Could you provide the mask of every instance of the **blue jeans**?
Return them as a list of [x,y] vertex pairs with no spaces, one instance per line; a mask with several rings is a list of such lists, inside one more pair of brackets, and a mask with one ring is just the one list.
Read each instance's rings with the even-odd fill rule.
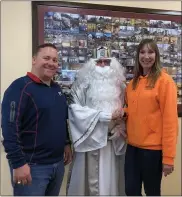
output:
[[[39,164],[29,164],[30,166],[31,171],[32,181],[31,185],[25,185],[17,184],[12,182],[14,196],[58,196],[60,191],[61,186],[64,175],[64,163],[65,162],[61,161],[60,162],[52,164],[45,165]],[[12,174],[13,171],[10,165],[11,173],[11,177],[13,177]]]

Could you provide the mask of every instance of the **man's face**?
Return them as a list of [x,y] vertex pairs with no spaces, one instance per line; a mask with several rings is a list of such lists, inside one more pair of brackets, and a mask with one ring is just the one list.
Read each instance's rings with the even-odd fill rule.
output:
[[96,61],[97,65],[98,66],[103,67],[111,65],[110,64],[110,60],[108,59],[100,59]]
[[55,74],[57,72],[58,66],[58,54],[57,50],[51,47],[47,47],[40,49],[40,50],[37,54],[37,55],[33,57],[33,61],[32,62],[33,68],[40,78],[48,80],[52,78]]

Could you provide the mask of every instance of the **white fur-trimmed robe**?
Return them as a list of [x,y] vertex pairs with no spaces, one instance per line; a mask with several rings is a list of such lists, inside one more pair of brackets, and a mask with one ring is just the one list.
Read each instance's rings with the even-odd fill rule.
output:
[[[119,135],[119,130],[125,131],[125,126],[124,121],[119,125],[110,128],[110,124],[112,112],[123,106],[123,103],[125,84],[121,81],[124,80],[123,71],[118,62],[113,58],[109,69],[98,68],[97,70],[90,68],[95,68],[94,61],[88,63],[90,73],[87,72],[87,77],[82,76],[80,75],[73,85],[71,91],[71,103],[69,107],[69,124],[75,152],[73,162],[69,172],[67,191],[67,195],[125,195],[124,190],[124,157],[126,146],[125,138]],[[109,127],[114,135],[108,140],[108,133]],[[113,69],[115,65],[117,69]],[[118,74],[118,71],[122,72]]]

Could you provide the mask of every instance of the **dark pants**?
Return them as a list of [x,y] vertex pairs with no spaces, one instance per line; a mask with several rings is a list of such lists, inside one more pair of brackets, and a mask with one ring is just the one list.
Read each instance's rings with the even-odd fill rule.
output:
[[[14,196],[58,196],[60,191],[61,186],[64,175],[64,165],[63,161],[60,161],[60,162],[53,164],[46,165],[34,164],[30,164],[31,171],[32,181],[31,185],[26,185],[16,184],[12,182],[13,186],[13,190]],[[12,175],[12,169],[10,165],[11,173],[11,177]]]
[[162,151],[158,150],[149,150],[137,148],[130,145],[127,146],[127,147],[125,159],[125,192],[127,196],[141,196],[142,194],[142,183],[144,184],[144,188],[146,196],[160,196],[161,194],[161,190],[162,168]]

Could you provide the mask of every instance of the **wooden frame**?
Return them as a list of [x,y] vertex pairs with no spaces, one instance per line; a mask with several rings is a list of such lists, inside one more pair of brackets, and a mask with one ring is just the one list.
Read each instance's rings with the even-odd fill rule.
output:
[[[97,4],[77,3],[73,2],[53,1],[32,1],[32,52],[33,54],[35,50],[38,45],[43,43],[44,41],[43,35],[44,21],[43,13],[44,13],[49,10],[54,11],[60,11],[62,12],[63,10],[69,13],[70,9],[72,14],[80,12],[79,13],[83,14],[94,15],[92,14],[98,15],[99,12],[99,16],[105,16],[120,17],[120,16],[122,12],[122,17],[130,17],[132,15],[137,18],[138,16],[154,20],[159,20],[158,18],[160,18],[160,20],[167,20],[175,21],[179,23],[181,23],[181,12],[177,11],[160,10],[152,9],[141,8],[127,7],[118,6],[102,5]],[[178,113],[179,117],[182,117],[182,105],[178,103]]]

